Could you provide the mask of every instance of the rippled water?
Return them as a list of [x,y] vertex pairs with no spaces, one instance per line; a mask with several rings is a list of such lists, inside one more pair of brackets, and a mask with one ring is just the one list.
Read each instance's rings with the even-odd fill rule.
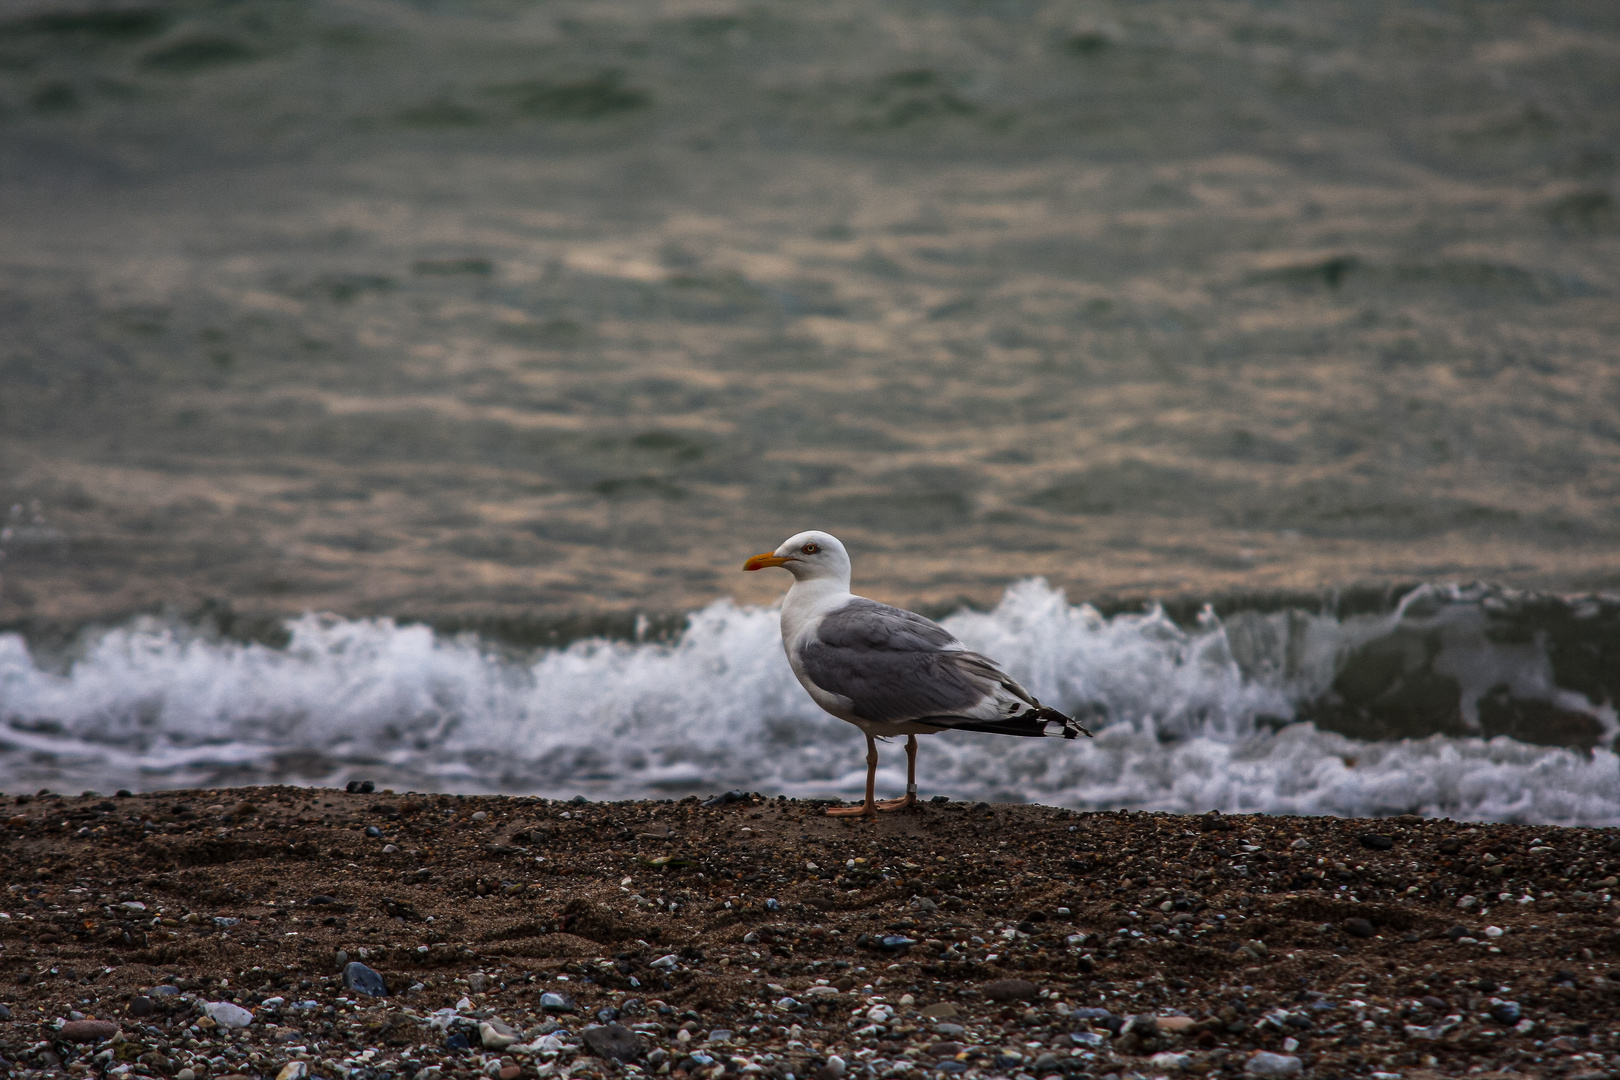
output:
[[833,530],[855,551],[858,590],[935,613],[1104,728],[1094,744],[1029,746],[975,735],[931,739],[923,757],[934,791],[1100,805],[1429,813],[1596,823],[1614,821],[1615,589],[1620,588],[1620,82],[1620,8],[1607,0],[1412,3],[834,0],[819,4],[489,0],[13,0],[0,6],[0,617],[5,783],[103,787],[366,775],[398,785],[620,794],[729,786],[852,793],[859,740],[809,709],[777,655],[768,611],[781,584],[737,572],[742,559],[807,526]]
[[[1158,610],[1106,617],[1036,580],[1015,586],[991,612],[955,614],[946,623],[970,646],[1001,658],[1041,698],[1089,717],[1098,738],[1073,742],[959,734],[924,738],[921,756],[924,794],[1103,807],[1369,815],[1409,813],[1503,820],[1620,825],[1620,776],[1612,662],[1560,655],[1558,623],[1577,623],[1612,640],[1620,623],[1620,604],[1548,608],[1547,600],[1452,590],[1418,589],[1389,612],[1345,618],[1296,610],[1205,617],[1185,628]],[[854,728],[820,713],[792,677],[781,651],[775,611],[720,602],[692,614],[684,632],[671,642],[590,641],[520,656],[471,635],[443,636],[426,627],[309,616],[289,623],[286,645],[232,642],[169,623],[145,622],[88,637],[52,664],[32,655],[19,636],[0,637],[0,779],[8,786],[158,787],[277,781],[338,783],[360,777],[399,787],[623,798],[743,789],[857,797],[864,783],[864,745]],[[904,755],[891,745],[879,782],[889,790],[904,784]],[[1402,726],[1376,741],[1350,737],[1367,718]]]

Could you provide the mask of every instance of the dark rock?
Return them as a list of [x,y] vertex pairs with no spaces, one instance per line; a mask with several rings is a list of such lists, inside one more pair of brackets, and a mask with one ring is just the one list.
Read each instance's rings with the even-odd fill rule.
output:
[[132,998],[127,1008],[128,1015],[135,1017],[146,1017],[152,1015],[155,1011],[155,1002],[149,997],[143,995]]
[[389,992],[383,977],[371,968],[357,961],[352,961],[344,967],[342,978],[344,987],[363,995],[376,997],[388,996]]
[[1426,1007],[1437,1012],[1445,1012],[1448,1008],[1446,1000],[1430,995],[1420,999],[1422,1004]]
[[703,807],[712,807],[726,805],[749,800],[747,793],[739,790],[733,790],[712,797],[702,802]]
[[1523,1017],[1522,1007],[1516,1002],[1512,1001],[1503,1001],[1489,1008],[1489,1014],[1493,1020],[1505,1026],[1512,1026],[1517,1024]]
[[604,1059],[621,1062],[632,1062],[640,1059],[646,1052],[646,1045],[636,1033],[616,1023],[602,1025],[586,1027],[581,1034],[582,1041],[593,1054]]
[[1378,933],[1371,922],[1363,918],[1356,917],[1345,920],[1342,924],[1343,931],[1357,938],[1372,938]]
[[380,828],[374,825],[367,827],[364,831],[364,835],[369,838],[381,838],[383,834]]
[[588,805],[590,800],[582,794],[578,794],[568,801],[573,805]]
[[96,1043],[111,1038],[118,1030],[118,1025],[113,1021],[84,1019],[66,1022],[59,1031],[59,1037],[64,1041],[76,1043]]
[[374,782],[369,780],[361,781],[353,780],[346,783],[346,791],[349,793],[359,793],[368,794],[372,793],[376,790]]
[[574,1002],[568,995],[556,992],[546,992],[541,995],[540,1002],[541,1007],[545,1012],[554,1013],[570,1013],[574,1011]]
[[619,1009],[611,1006],[607,1006],[598,1010],[596,1015],[599,1021],[603,1024],[610,1024],[619,1019],[620,1013]]
[[1017,1001],[1034,999],[1040,991],[1036,985],[1026,980],[1013,978],[994,981],[984,985],[981,989],[987,999],[994,1001]]
[[878,943],[880,949],[885,952],[898,953],[904,953],[917,943],[915,939],[899,935],[889,935],[881,938]]
[[1471,936],[1471,932],[1464,926],[1456,925],[1446,931],[1444,936],[1454,941],[1456,941],[1464,937]]
[[1199,825],[1200,830],[1204,832],[1219,832],[1232,831],[1233,825],[1216,811],[1212,811],[1200,818]]
[[1382,851],[1390,850],[1394,845],[1394,839],[1388,835],[1369,833],[1359,835],[1359,842],[1366,848]]
[[465,1033],[459,1030],[451,1032],[444,1041],[443,1046],[447,1051],[456,1052],[466,1051],[471,1048],[469,1040]]
[[11,1019],[11,1014],[9,1008],[3,1004],[0,1004],[0,1021],[6,1021]]

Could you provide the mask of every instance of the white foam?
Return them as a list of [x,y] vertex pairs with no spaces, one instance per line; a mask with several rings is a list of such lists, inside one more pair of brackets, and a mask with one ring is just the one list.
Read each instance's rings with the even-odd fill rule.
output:
[[[0,782],[9,787],[157,788],[237,782],[335,783],[364,776],[395,787],[625,797],[743,788],[794,794],[858,794],[864,782],[863,741],[846,725],[820,713],[792,678],[778,639],[776,612],[717,602],[692,615],[684,635],[671,645],[588,641],[520,660],[469,636],[440,636],[424,627],[311,615],[289,622],[291,641],[284,649],[212,639],[185,628],[146,619],[99,635],[61,671],[39,662],[15,634],[0,639]],[[989,800],[1013,798],[1079,807],[1365,815],[1413,812],[1469,819],[1620,825],[1620,762],[1613,753],[1444,736],[1369,745],[1292,722],[1296,705],[1325,688],[1344,649],[1386,629],[1398,615],[1351,623],[1299,613],[1235,618],[1229,627],[1209,614],[1189,632],[1157,612],[1105,617],[1035,580],[1014,586],[992,613],[963,612],[945,621],[969,646],[999,658],[1044,701],[1108,718],[1096,740],[1017,739],[965,733],[926,738],[920,760],[923,793]],[[1557,694],[1529,655],[1515,658],[1513,682]],[[903,754],[890,746],[879,781],[890,792],[903,785]],[[1472,682],[1489,682],[1480,660],[1463,657],[1455,669]]]

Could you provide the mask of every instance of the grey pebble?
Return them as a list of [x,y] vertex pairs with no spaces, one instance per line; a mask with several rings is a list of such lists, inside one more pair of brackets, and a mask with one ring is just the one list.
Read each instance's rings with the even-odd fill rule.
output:
[[587,1048],[596,1056],[609,1060],[624,1062],[639,1060],[646,1052],[646,1046],[637,1034],[615,1022],[606,1025],[586,1027],[580,1035]]
[[343,986],[365,996],[379,997],[388,996],[389,991],[385,981],[381,975],[367,966],[357,961],[351,961],[343,969]]

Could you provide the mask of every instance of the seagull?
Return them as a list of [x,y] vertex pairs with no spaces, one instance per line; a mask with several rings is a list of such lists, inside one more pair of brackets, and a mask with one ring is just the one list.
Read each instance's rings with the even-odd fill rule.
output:
[[[773,551],[754,556],[742,567],[746,572],[781,566],[795,577],[782,605],[780,622],[783,645],[794,674],[821,709],[861,729],[867,740],[867,779],[864,805],[827,809],[827,815],[875,817],[879,810],[896,810],[916,805],[916,736],[953,729],[1020,736],[1073,738],[1092,734],[1075,719],[1043,705],[990,658],[969,650],[942,626],[918,614],[851,594],[851,560],[842,542],[822,531],[805,531],[790,538]],[[905,735],[909,777],[904,798],[879,802],[874,798],[878,753],[875,739]]]

